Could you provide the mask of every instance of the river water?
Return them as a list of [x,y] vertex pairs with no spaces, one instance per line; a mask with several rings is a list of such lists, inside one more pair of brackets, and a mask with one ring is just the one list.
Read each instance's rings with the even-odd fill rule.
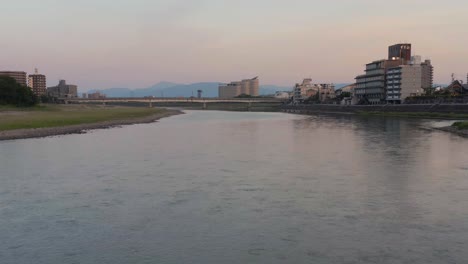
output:
[[452,134],[426,129],[445,122],[377,117],[329,116],[304,116],[276,113],[246,113],[187,110],[187,114],[164,119],[157,123],[94,131],[85,134],[0,142],[0,264],[48,263],[309,263],[468,263],[468,140]]

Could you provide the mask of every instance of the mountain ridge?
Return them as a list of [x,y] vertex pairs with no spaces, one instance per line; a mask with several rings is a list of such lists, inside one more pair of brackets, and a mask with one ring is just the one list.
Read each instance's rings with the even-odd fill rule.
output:
[[[189,84],[182,84],[162,81],[151,86],[144,88],[131,89],[129,88],[117,88],[99,89],[101,90],[93,89],[87,93],[99,92],[104,94],[108,97],[143,97],[147,96],[164,97],[184,97],[197,96],[197,91],[202,89],[202,97],[218,97],[218,88],[219,82],[201,82]],[[270,95],[275,94],[276,91],[292,91],[293,86],[290,87],[274,85],[260,85],[259,91],[260,95]],[[345,83],[335,84],[336,90],[349,84]]]

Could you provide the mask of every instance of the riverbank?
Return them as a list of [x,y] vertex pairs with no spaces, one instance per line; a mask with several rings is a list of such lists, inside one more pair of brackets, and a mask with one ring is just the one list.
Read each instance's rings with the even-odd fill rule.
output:
[[460,135],[461,136],[468,137],[468,122],[464,121],[466,122],[456,122],[451,126],[450,126],[439,128],[437,129],[444,131]]
[[[278,112],[281,110],[282,102],[253,102],[249,104],[248,102],[209,102],[205,104],[198,102],[154,102],[151,104],[155,107],[168,108],[177,108],[191,110],[213,110],[224,111],[247,112]],[[125,106],[146,107],[149,103],[133,102],[127,102],[123,103],[115,102],[110,102],[106,105]]]
[[103,106],[75,105],[48,105],[39,107],[17,109],[4,107],[0,109],[0,140],[22,139],[27,138],[34,138],[58,135],[84,133],[88,130],[108,128],[112,127],[142,123],[151,123],[162,118],[183,113],[180,111],[155,108],[127,107]]
[[[307,115],[320,114],[347,115],[367,116],[386,117],[396,117],[422,119],[457,120],[468,120],[468,105],[460,104],[452,104],[448,105],[375,105],[367,106],[355,105],[351,106],[335,105],[305,105],[291,106],[289,105],[281,107],[281,111],[288,113],[301,114]],[[434,129],[451,133],[466,137],[468,137],[468,122],[456,122],[454,125],[440,128],[432,128]]]
[[285,112],[303,114],[329,113],[338,114],[345,114],[368,115],[379,116],[402,117],[418,118],[439,119],[452,119],[456,120],[463,119],[468,119],[468,104],[449,104],[445,105],[441,104],[427,105],[353,105],[326,105],[316,104],[314,105],[299,105],[295,106],[287,105],[281,107],[281,111]]

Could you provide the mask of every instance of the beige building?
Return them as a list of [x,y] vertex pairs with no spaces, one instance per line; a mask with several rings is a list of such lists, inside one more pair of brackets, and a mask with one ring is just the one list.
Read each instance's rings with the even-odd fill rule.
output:
[[400,65],[400,66],[388,69],[387,73],[386,90],[386,100],[390,103],[402,103],[407,97],[414,96],[418,96],[424,94],[425,90],[432,87],[432,78],[433,68],[429,59],[422,63],[419,56],[414,56],[409,65]]
[[76,85],[68,85],[65,80],[60,80],[58,85],[56,86],[47,88],[47,94],[50,96],[58,98],[78,98],[77,87]]
[[293,95],[293,102],[300,102],[305,100],[318,94],[318,99],[322,102],[331,99],[335,98],[335,86],[332,84],[313,84],[312,79],[308,78],[303,80],[302,84],[296,84],[294,88]]
[[0,71],[0,76],[7,76],[13,78],[20,84],[24,86],[27,86],[27,76],[26,72],[20,71]]
[[105,99],[106,97],[106,95],[99,92],[95,92],[93,93],[89,93],[88,96],[89,99]]
[[336,96],[335,92],[335,88],[334,84],[320,84],[318,85],[319,91],[319,98],[320,102],[324,102],[335,98]]
[[233,98],[242,95],[259,96],[259,81],[258,77],[256,77],[252,79],[246,79],[239,82],[232,82],[228,84],[220,84],[218,88],[220,98]]
[[28,85],[31,89],[35,95],[40,96],[45,95],[47,92],[46,80],[46,76],[38,73],[37,68],[34,74],[29,75],[28,80]]

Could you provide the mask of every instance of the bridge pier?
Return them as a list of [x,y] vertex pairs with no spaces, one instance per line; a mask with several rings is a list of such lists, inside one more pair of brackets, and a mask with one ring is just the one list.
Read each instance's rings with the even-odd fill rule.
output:
[[153,108],[153,105],[151,99],[149,102],[149,108]]
[[106,106],[106,102],[104,100],[102,103],[103,106]]
[[250,112],[251,111],[252,103],[250,100],[248,103],[248,111]]
[[205,101],[203,103],[203,110],[206,110],[207,109],[207,105]]

